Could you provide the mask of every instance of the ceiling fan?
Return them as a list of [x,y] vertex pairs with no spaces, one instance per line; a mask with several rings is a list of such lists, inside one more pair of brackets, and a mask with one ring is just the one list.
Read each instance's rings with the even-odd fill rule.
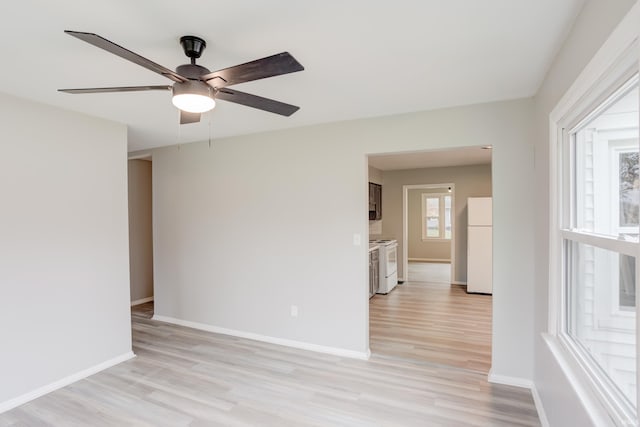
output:
[[171,90],[173,94],[172,102],[180,111],[180,124],[195,123],[200,121],[201,113],[211,110],[218,99],[243,105],[285,116],[291,116],[299,107],[228,88],[232,85],[304,70],[303,66],[288,52],[284,52],[213,72],[202,66],[196,64],[196,59],[200,57],[206,46],[206,42],[199,37],[187,35],[179,38],[185,54],[190,59],[190,63],[178,66],[175,72],[114,43],[96,34],[65,30],[68,34],[166,77],[173,81],[172,85],[68,89],[59,89],[59,91],[74,94],[146,91],[153,90]]

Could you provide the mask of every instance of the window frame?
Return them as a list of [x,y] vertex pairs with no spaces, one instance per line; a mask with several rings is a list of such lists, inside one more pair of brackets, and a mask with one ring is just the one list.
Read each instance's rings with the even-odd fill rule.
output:
[[[572,206],[576,197],[571,186],[571,177],[575,176],[571,160],[574,153],[570,142],[571,130],[575,129],[589,116],[596,114],[596,110],[630,78],[640,71],[637,21],[640,22],[640,7],[636,4],[576,80],[549,116],[549,216],[549,304],[547,333],[543,337],[551,352],[566,375],[595,424],[632,425],[637,418],[640,405],[636,402],[636,413],[629,413],[628,409],[612,391],[607,377],[601,374],[577,342],[567,334],[567,310],[568,298],[564,285],[568,272],[564,264],[568,241],[582,243],[635,257],[637,267],[640,259],[640,244],[583,232],[574,228]],[[636,385],[640,386],[639,352],[640,314],[636,318]],[[636,267],[636,283],[640,283],[640,269]],[[640,307],[638,303],[640,296],[636,293],[636,311]]]
[[[575,132],[584,122],[603,111],[601,106],[606,105],[608,101],[629,86],[638,85],[638,73],[634,69],[624,73],[613,84],[602,89],[602,96],[598,97],[596,102],[574,109],[580,112],[580,119],[568,126],[562,127],[559,148],[563,155],[558,166],[563,178],[557,193],[559,202],[562,206],[558,227],[560,243],[564,249],[558,261],[561,265],[562,275],[558,278],[562,304],[558,314],[557,336],[592,384],[597,394],[603,401],[610,414],[620,420],[617,424],[626,425],[630,422],[635,423],[638,418],[638,411],[631,407],[602,369],[580,342],[570,335],[568,330],[569,308],[569,301],[567,285],[569,272],[564,264],[568,243],[575,242],[584,244],[636,258],[636,283],[640,283],[637,271],[640,243],[622,240],[614,236],[604,235],[589,231],[582,231],[577,228],[576,220],[577,216],[573,209],[577,203],[573,182],[576,172],[574,163],[575,153]],[[639,370],[640,355],[638,353],[636,343],[636,384]],[[640,393],[636,393],[636,408],[640,409]],[[636,297],[636,307],[640,307],[637,295]],[[636,319],[636,338],[639,332]]]
[[[453,215],[453,200],[452,193],[431,193],[423,192],[421,195],[421,238],[423,242],[446,241],[451,241],[453,234],[453,223],[451,218]],[[439,233],[437,237],[430,236],[426,235],[428,230],[426,224],[427,215],[426,200],[429,198],[439,198],[439,204],[438,208],[439,210],[438,223]],[[451,237],[445,237],[446,226],[445,215],[446,210],[445,203],[445,197],[450,197],[451,200],[450,205],[450,223],[452,228]]]

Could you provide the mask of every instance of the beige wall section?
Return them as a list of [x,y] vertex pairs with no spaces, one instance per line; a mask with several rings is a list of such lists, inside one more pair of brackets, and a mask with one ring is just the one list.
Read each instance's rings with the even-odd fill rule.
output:
[[426,260],[433,261],[450,261],[451,255],[451,240],[422,240],[422,216],[423,212],[422,205],[422,195],[426,193],[448,193],[447,187],[433,190],[423,189],[408,190],[408,255],[410,259]]
[[147,160],[128,160],[129,238],[130,279],[131,287],[130,297],[132,302],[153,297],[153,258],[152,235],[152,162]]
[[0,411],[37,390],[85,370],[131,354],[127,213],[127,126],[0,94],[0,130],[2,134],[0,164]]
[[[365,353],[368,349],[368,245],[354,245],[354,234],[364,238],[368,231],[368,167],[367,155],[455,148],[472,145],[493,145],[494,271],[492,373],[531,380],[533,363],[532,356],[533,306],[521,302],[531,300],[533,293],[533,230],[521,225],[533,222],[533,166],[531,133],[532,99],[517,100],[319,125],[220,139],[211,147],[205,142],[158,149],[153,151],[154,223],[154,292],[156,314],[239,331]],[[298,305],[299,317],[291,317],[290,305]],[[388,184],[384,176],[383,199]]]
[[535,275],[535,373],[534,382],[551,426],[566,426],[570,425],[591,426],[592,422],[586,410],[542,337],[547,330],[548,308],[549,260],[549,114],[602,44],[635,2],[635,0],[621,0],[611,1],[591,0],[586,2],[558,54],[554,60],[535,98],[534,120],[535,124],[535,205],[535,258],[536,262]]
[[[383,177],[385,184],[383,195],[383,210],[386,214],[383,229],[383,236],[396,238],[399,243],[399,256],[402,256],[402,197],[403,185],[453,183],[455,187],[455,258],[455,271],[452,281],[465,283],[466,279],[467,239],[467,230],[466,199],[469,197],[492,196],[492,169],[491,165],[467,166],[389,171],[385,171]],[[399,277],[405,278],[400,264],[399,266]]]

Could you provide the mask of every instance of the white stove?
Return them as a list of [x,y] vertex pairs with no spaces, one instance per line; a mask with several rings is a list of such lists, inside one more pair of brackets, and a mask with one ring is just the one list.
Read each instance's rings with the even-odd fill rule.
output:
[[374,244],[379,246],[379,261],[380,265],[379,278],[380,285],[377,294],[386,294],[393,290],[398,283],[397,274],[397,241],[392,239],[379,239],[377,240],[370,240],[370,245]]

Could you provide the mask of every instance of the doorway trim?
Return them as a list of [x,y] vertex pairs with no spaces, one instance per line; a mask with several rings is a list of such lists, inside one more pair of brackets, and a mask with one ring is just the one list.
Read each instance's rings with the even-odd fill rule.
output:
[[450,254],[451,262],[451,273],[450,282],[455,284],[455,239],[456,235],[455,210],[455,183],[441,183],[439,184],[419,184],[403,185],[402,202],[402,225],[403,233],[402,254],[403,276],[400,280],[407,281],[409,277],[408,270],[408,191],[416,189],[427,189],[446,188],[451,187],[451,192],[452,196],[451,203],[451,209],[452,213],[451,220],[452,230]]

